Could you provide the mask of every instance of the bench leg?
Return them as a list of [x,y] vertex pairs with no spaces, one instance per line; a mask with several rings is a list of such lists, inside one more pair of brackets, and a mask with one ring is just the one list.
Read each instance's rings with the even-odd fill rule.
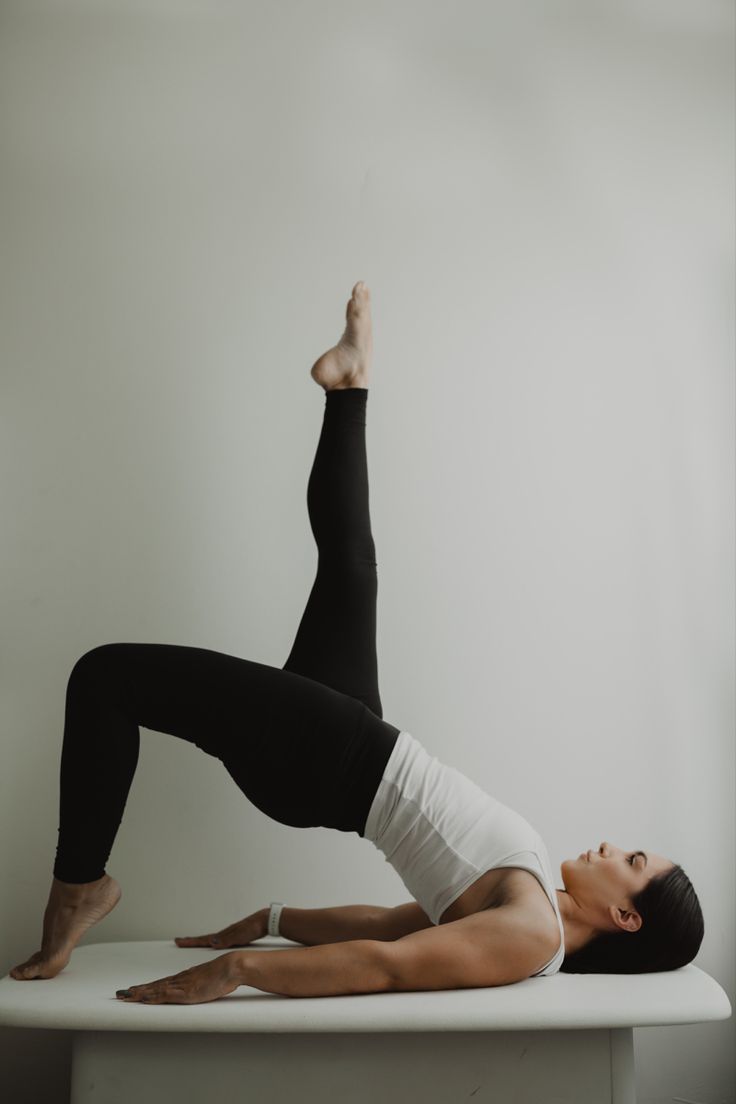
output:
[[611,1104],[636,1104],[635,1060],[634,1055],[633,1028],[617,1028],[610,1031],[611,1075]]

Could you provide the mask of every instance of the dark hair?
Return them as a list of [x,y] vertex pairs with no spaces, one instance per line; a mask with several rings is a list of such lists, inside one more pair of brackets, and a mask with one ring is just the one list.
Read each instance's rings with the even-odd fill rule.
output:
[[642,924],[638,931],[603,932],[594,937],[580,949],[564,959],[560,971],[574,973],[643,973],[675,970],[691,962],[698,952],[703,938],[704,924],[700,903],[691,883],[681,866],[675,865],[672,869],[651,879],[644,889],[632,898],[633,907],[642,916]]

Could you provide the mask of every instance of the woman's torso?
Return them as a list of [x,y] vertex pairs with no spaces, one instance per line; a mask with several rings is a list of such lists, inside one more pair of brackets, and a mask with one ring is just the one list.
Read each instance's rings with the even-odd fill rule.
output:
[[487,909],[511,906],[535,911],[539,918],[541,938],[548,937],[557,950],[539,973],[556,973],[564,957],[563,930],[551,865],[542,838],[522,816],[491,797],[460,772],[431,756],[409,733],[402,731],[385,769],[366,822],[365,836],[381,851],[434,924],[448,923]]

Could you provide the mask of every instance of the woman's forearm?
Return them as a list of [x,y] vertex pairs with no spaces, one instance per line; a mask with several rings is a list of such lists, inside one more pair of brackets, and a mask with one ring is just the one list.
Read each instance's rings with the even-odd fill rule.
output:
[[[384,940],[392,938],[388,931],[388,919],[393,909],[378,906],[366,905],[348,905],[318,909],[307,909],[284,907],[281,912],[279,923],[279,932],[284,938],[310,946],[339,943],[355,940]],[[269,908],[262,910],[262,934],[267,935]]]
[[392,982],[386,958],[386,949],[380,942],[372,940],[355,940],[339,945],[313,946],[271,951],[238,950],[230,953],[232,975],[239,983],[270,993],[292,997],[331,996],[389,991]]

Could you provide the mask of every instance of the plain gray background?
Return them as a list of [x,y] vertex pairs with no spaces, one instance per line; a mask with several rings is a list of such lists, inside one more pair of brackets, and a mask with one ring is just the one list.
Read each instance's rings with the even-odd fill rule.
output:
[[[351,286],[363,278],[373,291],[375,358],[368,413],[371,508],[379,568],[378,652],[385,717],[529,819],[543,834],[554,865],[604,840],[668,855],[692,876],[707,922],[697,963],[734,995],[734,276],[733,5],[719,0],[365,2],[178,2],[60,3],[18,0],[0,5],[2,493],[0,869],[3,974],[38,948],[56,841],[65,682],[78,656],[113,640],[189,644],[283,665],[317,568],[305,493],[325,401],[308,368],[340,336]],[[246,800],[217,761],[171,736],[142,730],[140,762],[109,866],[125,893],[117,909],[82,942],[153,939],[214,930],[275,899],[300,907],[408,900],[400,880],[369,842],[324,829],[295,830],[269,820]],[[636,1032],[640,1104],[733,1102],[733,1021]],[[69,1047],[59,1035],[2,1030],[3,1087],[17,1104],[65,1101]]]

